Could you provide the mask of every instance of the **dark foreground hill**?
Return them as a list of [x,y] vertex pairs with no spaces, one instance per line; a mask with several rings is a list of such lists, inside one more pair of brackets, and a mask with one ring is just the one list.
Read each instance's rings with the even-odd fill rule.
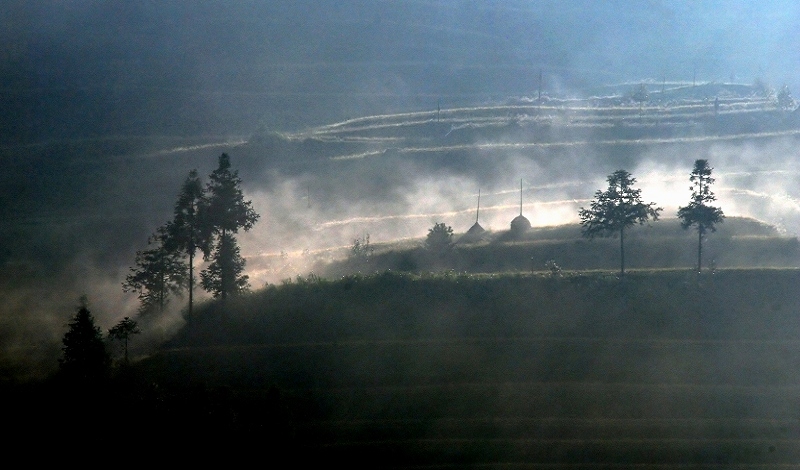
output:
[[[384,273],[329,281],[312,277],[274,286],[226,303],[211,303],[198,308],[178,335],[153,355],[139,360],[106,393],[105,409],[86,415],[108,424],[110,415],[121,417],[121,428],[151,435],[200,436],[217,440],[217,451],[238,438],[261,443],[244,451],[294,460],[372,468],[702,468],[770,468],[794,465],[800,458],[800,298],[796,294],[800,273],[795,269],[724,269],[700,275],[684,270],[635,271],[620,279],[613,274],[593,273],[477,275],[435,274],[421,275]],[[63,398],[46,402],[49,410],[76,403]]]

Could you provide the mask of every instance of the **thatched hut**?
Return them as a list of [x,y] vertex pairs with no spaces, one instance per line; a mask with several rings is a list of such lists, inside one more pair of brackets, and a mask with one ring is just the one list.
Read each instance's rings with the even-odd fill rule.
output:
[[522,215],[523,200],[522,202],[522,179],[520,182],[520,211],[519,215],[512,220],[510,226],[510,236],[517,237],[524,234],[531,228],[531,224],[529,220]]
[[472,243],[481,241],[485,239],[486,235],[486,230],[480,225],[478,221],[479,217],[480,203],[480,189],[478,195],[478,201],[476,215],[476,221],[465,234],[460,237],[458,241],[461,243]]

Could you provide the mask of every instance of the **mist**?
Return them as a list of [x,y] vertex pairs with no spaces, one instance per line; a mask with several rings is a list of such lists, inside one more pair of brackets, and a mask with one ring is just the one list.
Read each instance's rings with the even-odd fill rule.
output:
[[[759,83],[800,91],[798,44],[800,8],[795,2],[589,2],[483,2],[429,1],[261,2],[207,3],[4,2],[0,13],[0,107],[0,154],[6,170],[0,178],[3,226],[0,236],[5,304],[0,311],[0,339],[9,358],[21,354],[40,366],[51,360],[81,295],[85,295],[104,332],[125,316],[136,316],[138,300],[120,288],[137,251],[145,248],[148,235],[169,219],[181,182],[192,168],[208,176],[221,152],[228,152],[260,220],[251,231],[238,234],[252,289],[308,273],[318,263],[345,255],[355,239],[369,235],[372,244],[421,240],[434,223],[443,222],[462,234],[477,220],[488,230],[503,231],[520,211],[537,227],[576,223],[578,214],[613,171],[623,167],[636,178],[644,199],[664,207],[663,224],[689,199],[688,177],[695,159],[706,158],[714,169],[717,202],[727,215],[755,217],[794,237],[800,228],[798,149],[795,135],[750,139],[669,139],[632,146],[622,153],[609,155],[619,148],[567,136],[556,146],[532,143],[520,146],[516,134],[482,137],[478,131],[459,142],[465,123],[444,122],[435,142],[407,146],[373,129],[364,130],[357,151],[329,129],[362,118],[410,113],[408,120],[433,121],[433,112],[536,101],[538,93],[565,99],[616,94],[609,86],[631,88],[637,84]],[[170,314],[151,330],[155,343],[179,326],[184,299],[174,299]],[[277,136],[298,146],[263,143],[265,136]]]

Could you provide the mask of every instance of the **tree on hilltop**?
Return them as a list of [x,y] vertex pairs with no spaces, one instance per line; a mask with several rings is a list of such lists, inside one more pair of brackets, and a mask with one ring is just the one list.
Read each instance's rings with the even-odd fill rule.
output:
[[174,208],[174,219],[168,226],[167,231],[169,235],[166,249],[180,252],[188,257],[188,283],[187,288],[189,295],[189,313],[191,316],[193,305],[193,294],[195,282],[194,273],[194,265],[195,255],[199,249],[206,257],[210,253],[210,249],[207,230],[203,219],[204,209],[207,203],[205,190],[196,170],[192,169],[182,185],[176,204]]
[[625,266],[624,243],[625,229],[637,224],[641,225],[651,220],[657,220],[662,209],[653,202],[644,204],[641,197],[641,190],[633,187],[636,181],[626,170],[618,170],[607,177],[608,187],[605,191],[597,190],[589,209],[581,207],[579,213],[583,236],[592,239],[597,236],[611,236],[619,234],[620,242],[620,274],[624,276]]
[[207,202],[204,208],[204,225],[208,240],[214,245],[214,252],[206,256],[213,262],[202,274],[204,288],[209,291],[216,297],[223,299],[241,292],[247,288],[247,277],[241,275],[245,264],[234,236],[240,229],[247,231],[251,229],[260,217],[253,209],[251,201],[245,201],[241,187],[241,181],[236,170],[232,170],[229,156],[224,152],[219,158],[218,168],[211,173],[206,190]]
[[702,269],[702,242],[707,233],[716,231],[715,224],[724,222],[724,215],[721,209],[708,204],[717,199],[710,187],[715,180],[711,176],[713,168],[708,165],[708,161],[704,159],[697,159],[690,177],[692,194],[690,203],[686,206],[680,207],[677,214],[683,229],[694,226],[698,234],[697,268],[699,273]]

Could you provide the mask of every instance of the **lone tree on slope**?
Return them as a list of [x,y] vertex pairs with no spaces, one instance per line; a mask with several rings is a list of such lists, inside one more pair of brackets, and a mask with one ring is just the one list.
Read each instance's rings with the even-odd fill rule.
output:
[[692,194],[690,203],[686,206],[680,207],[677,214],[683,230],[693,226],[697,229],[698,237],[697,264],[698,274],[702,269],[702,242],[708,231],[716,232],[715,224],[724,222],[724,214],[720,208],[708,205],[717,199],[710,189],[711,184],[715,181],[711,176],[713,168],[708,165],[708,161],[704,159],[697,159],[690,177]]
[[201,273],[204,288],[212,293],[214,297],[225,299],[230,295],[238,294],[247,288],[247,276],[241,276],[245,262],[239,254],[239,248],[234,236],[240,228],[246,231],[252,228],[260,216],[253,210],[251,201],[244,201],[240,178],[237,171],[231,169],[230,157],[224,152],[219,158],[219,167],[211,173],[206,190],[207,203],[204,207],[204,220],[208,238],[215,247],[210,257],[212,262],[208,269]]
[[607,177],[608,187],[606,191],[597,191],[589,209],[581,208],[579,213],[583,236],[592,239],[597,236],[610,236],[619,234],[620,242],[620,274],[624,275],[625,268],[624,241],[625,229],[637,224],[641,225],[651,220],[657,220],[662,209],[653,202],[649,203],[642,202],[641,195],[641,190],[633,187],[636,180],[626,170],[618,170]]

